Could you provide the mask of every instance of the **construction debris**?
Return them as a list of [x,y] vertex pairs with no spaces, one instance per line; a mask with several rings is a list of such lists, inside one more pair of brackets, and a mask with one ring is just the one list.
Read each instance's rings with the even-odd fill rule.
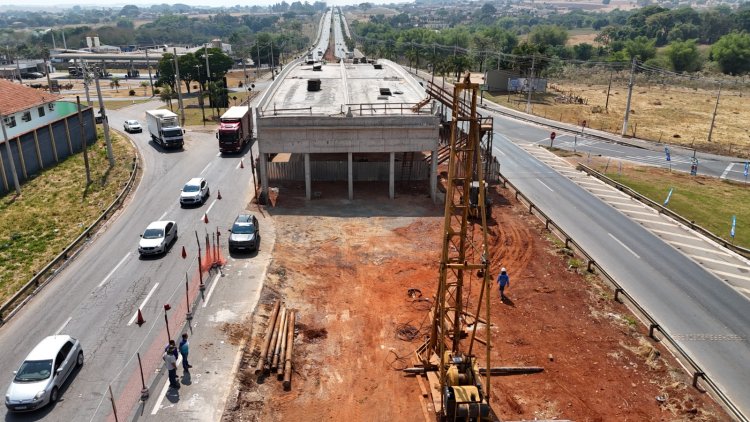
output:
[[292,358],[295,327],[295,312],[286,308],[280,300],[276,300],[274,307],[269,317],[268,324],[258,360],[255,369],[255,375],[263,376],[269,373],[276,373],[278,379],[283,381],[284,390],[288,390],[291,386]]

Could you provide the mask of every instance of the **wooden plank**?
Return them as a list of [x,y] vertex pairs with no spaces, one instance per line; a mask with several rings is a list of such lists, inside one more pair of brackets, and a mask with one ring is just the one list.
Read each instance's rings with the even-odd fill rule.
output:
[[427,371],[427,377],[430,388],[432,398],[432,402],[436,413],[441,413],[442,411],[440,383],[438,374],[434,371]]

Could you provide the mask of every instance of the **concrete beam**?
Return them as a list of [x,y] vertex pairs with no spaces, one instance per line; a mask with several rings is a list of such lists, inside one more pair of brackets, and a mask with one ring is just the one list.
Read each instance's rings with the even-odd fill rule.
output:
[[353,155],[350,151],[347,158],[348,162],[348,192],[349,200],[353,200]]
[[311,200],[312,196],[311,185],[311,178],[310,157],[308,152],[304,156],[304,170],[305,176],[306,198],[307,200]]
[[[394,184],[395,176],[395,152],[390,152],[389,157],[389,195],[390,199],[395,199],[395,182]],[[403,161],[402,164],[403,166]]]
[[261,183],[261,196],[267,199],[269,198],[269,182],[268,178],[267,169],[268,162],[267,155],[263,153],[259,153],[259,168]]

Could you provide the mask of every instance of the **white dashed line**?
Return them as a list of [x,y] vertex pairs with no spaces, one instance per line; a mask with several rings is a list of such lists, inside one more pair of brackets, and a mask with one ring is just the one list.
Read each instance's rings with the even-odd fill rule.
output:
[[727,175],[731,170],[735,163],[730,163],[726,168],[720,177],[720,179],[725,179]]
[[165,382],[164,386],[156,401],[151,413],[151,415],[156,415],[159,409],[161,403],[163,399],[166,395],[166,393],[169,387],[169,381]]
[[[149,299],[159,285],[158,281],[154,285],[146,297],[140,305],[138,309],[143,309]],[[132,325],[137,317],[138,311],[137,309],[136,311],[131,319],[128,323],[127,326],[128,326]]]
[[211,286],[209,289],[208,293],[204,302],[201,307],[205,308],[206,307],[217,284],[220,274],[217,274],[213,281]]
[[628,247],[621,241],[615,237],[615,236],[610,233],[608,233],[608,235],[637,258],[640,259],[640,256],[633,251],[633,250]]
[[103,286],[109,279],[114,273],[123,263],[129,256],[131,252],[128,252],[112,270],[105,277],[100,283],[98,286],[98,288]]
[[70,321],[71,321],[72,317],[69,317],[58,329],[54,334],[54,335],[58,335],[67,325]]
[[555,191],[539,179],[535,179],[544,186],[551,191]]
[[210,167],[212,163],[209,162],[203,169],[200,173],[202,175],[204,174],[206,170]]

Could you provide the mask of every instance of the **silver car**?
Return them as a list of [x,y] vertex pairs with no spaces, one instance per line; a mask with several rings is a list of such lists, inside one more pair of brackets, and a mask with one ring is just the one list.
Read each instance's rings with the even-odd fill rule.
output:
[[6,393],[5,404],[9,411],[31,411],[42,407],[58,400],[58,394],[59,390],[76,367],[82,366],[84,361],[84,355],[79,341],[67,335],[46,336],[28,355],[18,370],[14,372],[15,376]]
[[197,177],[189,180],[184,186],[180,195],[180,203],[182,207],[189,205],[202,205],[210,194],[210,190],[206,180],[203,178]]
[[260,242],[260,236],[258,222],[257,218],[253,215],[249,214],[240,214],[235,220],[232,227],[229,231],[231,233],[228,240],[228,245],[230,253],[239,250],[258,251]]
[[138,132],[138,133],[142,132],[142,127],[140,123],[136,120],[126,120],[124,123],[123,127],[125,131],[129,133]]
[[138,250],[140,255],[150,255],[166,253],[171,244],[177,240],[177,224],[173,221],[155,221],[149,225],[141,236],[139,243]]

